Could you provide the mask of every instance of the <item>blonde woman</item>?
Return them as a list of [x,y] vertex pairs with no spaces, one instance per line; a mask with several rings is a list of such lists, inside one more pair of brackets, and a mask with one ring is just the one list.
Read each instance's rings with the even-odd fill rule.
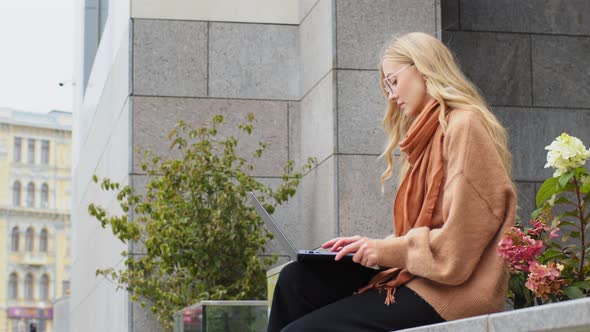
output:
[[381,87],[388,102],[387,110],[382,122],[389,143],[383,154],[388,166],[381,178],[382,185],[393,173],[393,150],[399,146],[401,152],[397,193],[393,205],[394,233],[383,239],[373,239],[361,236],[339,237],[326,242],[322,246],[338,253],[335,259],[339,260],[348,253],[354,253],[353,263],[318,264],[293,262],[281,271],[274,295],[268,331],[390,331],[502,311],[508,279],[507,265],[496,253],[496,247],[504,231],[515,224],[516,190],[511,178],[512,156],[508,149],[506,132],[475,87],[462,73],[449,49],[430,34],[414,32],[396,38],[386,45],[382,53],[380,67]]

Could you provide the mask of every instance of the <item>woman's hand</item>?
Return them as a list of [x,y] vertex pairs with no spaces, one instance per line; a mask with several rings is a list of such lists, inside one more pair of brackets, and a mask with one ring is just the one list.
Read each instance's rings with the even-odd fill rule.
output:
[[334,252],[335,251],[339,251],[345,246],[351,243],[358,241],[361,237],[357,235],[358,236],[346,237],[338,237],[328,241],[323,244],[322,243],[322,248],[327,249],[325,248],[331,247],[330,251]]
[[331,247],[330,251],[339,251],[335,258],[336,262],[349,253],[355,253],[353,257],[353,261],[367,267],[373,267],[378,266],[378,262],[380,258],[380,253],[377,247],[379,240],[371,239],[367,237],[364,237],[358,236],[346,237],[339,237],[331,240],[323,244],[322,248],[326,248]]

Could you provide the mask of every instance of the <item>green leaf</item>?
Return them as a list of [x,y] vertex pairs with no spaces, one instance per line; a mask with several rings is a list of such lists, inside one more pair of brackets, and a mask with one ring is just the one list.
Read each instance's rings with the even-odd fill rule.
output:
[[555,201],[557,197],[557,193],[555,193],[547,200],[547,204],[549,204],[549,206],[553,207],[555,205]]
[[540,259],[542,263],[545,263],[550,260],[556,258],[566,258],[566,257],[561,250],[551,249],[552,248],[545,250],[545,252],[541,255]]
[[560,220],[560,227],[567,226],[565,225],[575,227],[577,226],[577,224],[570,221],[564,220]]
[[513,292],[516,295],[514,296],[522,297],[524,296],[522,292],[522,285],[520,279],[517,277],[514,277],[510,278],[510,288]]
[[582,289],[589,290],[590,288],[590,280],[587,280],[583,281],[576,281],[571,284],[571,285]]
[[571,179],[575,174],[575,172],[573,171],[569,171],[571,172],[568,172],[559,177],[559,178],[558,182],[561,188],[564,188],[566,185]]
[[561,196],[554,201],[554,205],[559,204],[575,204],[572,201],[567,198],[563,196]]
[[536,204],[537,208],[541,207],[542,204],[553,195],[556,194],[558,189],[557,186],[559,179],[560,178],[553,177],[544,181],[544,182],[539,189],[536,196]]
[[213,123],[216,124],[222,123],[224,119],[223,115],[219,114],[218,114],[213,117]]
[[564,217],[578,217],[579,215],[579,211],[577,209],[573,209],[565,212],[559,215],[560,219]]
[[562,264],[573,267],[577,266],[579,262],[578,261],[577,259],[573,259],[567,258],[569,259],[563,259],[561,262]]
[[586,174],[587,174],[586,170],[584,166],[581,166],[574,169],[573,172],[575,174],[576,178],[579,178],[581,175]]
[[569,297],[567,298],[574,299],[582,298],[584,297],[584,293],[581,290],[581,289],[575,286],[568,286],[568,287],[564,289],[565,294]]

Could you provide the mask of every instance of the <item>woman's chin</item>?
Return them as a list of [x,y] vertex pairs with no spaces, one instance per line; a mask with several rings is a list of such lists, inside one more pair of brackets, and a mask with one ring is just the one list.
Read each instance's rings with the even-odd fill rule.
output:
[[403,111],[406,117],[412,119],[412,120],[416,118],[416,114],[414,114],[413,110],[408,108],[404,108]]

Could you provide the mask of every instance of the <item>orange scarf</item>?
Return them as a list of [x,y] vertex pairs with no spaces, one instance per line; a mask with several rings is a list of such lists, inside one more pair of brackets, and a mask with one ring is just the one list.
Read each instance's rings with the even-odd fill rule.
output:
[[[442,156],[443,140],[442,126],[439,130],[439,115],[441,108],[439,101],[435,100],[426,104],[424,108],[412,123],[406,136],[400,144],[400,151],[406,154],[411,167],[399,188],[394,204],[394,232],[396,237],[405,235],[411,228],[424,226],[431,227],[432,216],[438,199],[444,174],[444,164]],[[414,276],[406,269],[394,267],[377,273],[365,287],[361,288],[356,294],[364,292],[370,289],[387,290],[385,304],[395,303],[394,295],[397,287],[411,280]]]

